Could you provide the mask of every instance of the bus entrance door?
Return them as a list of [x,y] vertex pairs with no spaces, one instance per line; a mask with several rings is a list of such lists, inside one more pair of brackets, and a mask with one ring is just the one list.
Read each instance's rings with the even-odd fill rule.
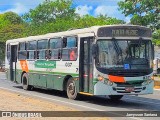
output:
[[16,81],[16,69],[17,55],[17,45],[11,45],[11,52],[10,65],[10,80],[12,81]]
[[92,81],[93,73],[93,67],[91,53],[91,46],[93,41],[93,37],[84,37],[86,38],[81,38],[80,43],[80,60],[79,67],[80,71],[79,69],[80,73],[79,72],[80,76],[80,92],[85,92],[92,93],[93,89],[92,87],[93,85],[92,86],[93,81],[92,83],[93,79]]

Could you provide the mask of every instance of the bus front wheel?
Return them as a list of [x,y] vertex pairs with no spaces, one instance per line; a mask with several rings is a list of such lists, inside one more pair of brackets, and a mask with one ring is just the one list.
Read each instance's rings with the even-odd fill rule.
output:
[[73,78],[70,78],[67,83],[67,87],[66,90],[67,88],[66,92],[67,90],[67,95],[69,99],[73,99],[73,100],[77,98],[77,93],[75,81],[74,82]]
[[123,96],[124,95],[109,95],[109,98],[114,101],[120,100]]
[[29,85],[29,82],[27,73],[24,73],[22,77],[22,82],[24,91],[25,90],[31,90],[32,86]]

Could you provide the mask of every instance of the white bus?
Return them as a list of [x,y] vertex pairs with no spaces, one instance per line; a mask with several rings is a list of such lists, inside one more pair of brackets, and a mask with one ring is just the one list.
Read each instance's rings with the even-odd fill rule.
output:
[[110,25],[108,26],[94,26],[89,28],[79,29],[55,33],[51,33],[43,35],[37,36],[32,36],[24,38],[9,40],[6,43],[6,57],[5,59],[6,73],[8,80],[14,81],[18,83],[22,83],[24,90],[29,90],[34,87],[45,89],[54,89],[64,91],[66,91],[69,99],[76,99],[80,94],[91,95],[108,95],[111,99],[116,100],[121,99],[123,95],[130,95],[149,94],[153,93],[153,82],[152,78],[153,70],[153,46],[151,40],[151,30],[148,28],[140,26],[128,25]]

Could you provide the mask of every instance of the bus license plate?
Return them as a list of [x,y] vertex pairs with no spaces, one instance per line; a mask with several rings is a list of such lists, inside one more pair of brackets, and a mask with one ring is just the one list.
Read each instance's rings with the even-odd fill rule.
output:
[[126,87],[125,90],[127,92],[133,92],[134,91],[134,87]]

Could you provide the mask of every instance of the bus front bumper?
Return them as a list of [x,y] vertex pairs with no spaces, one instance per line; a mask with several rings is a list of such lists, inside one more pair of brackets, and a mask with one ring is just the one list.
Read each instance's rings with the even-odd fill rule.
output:
[[152,81],[152,82],[146,85],[139,86],[135,86],[131,87],[129,86],[117,87],[117,86],[113,84],[113,86],[110,86],[105,84],[101,82],[97,82],[94,87],[94,95],[135,95],[148,94],[152,94],[153,92],[154,81]]

